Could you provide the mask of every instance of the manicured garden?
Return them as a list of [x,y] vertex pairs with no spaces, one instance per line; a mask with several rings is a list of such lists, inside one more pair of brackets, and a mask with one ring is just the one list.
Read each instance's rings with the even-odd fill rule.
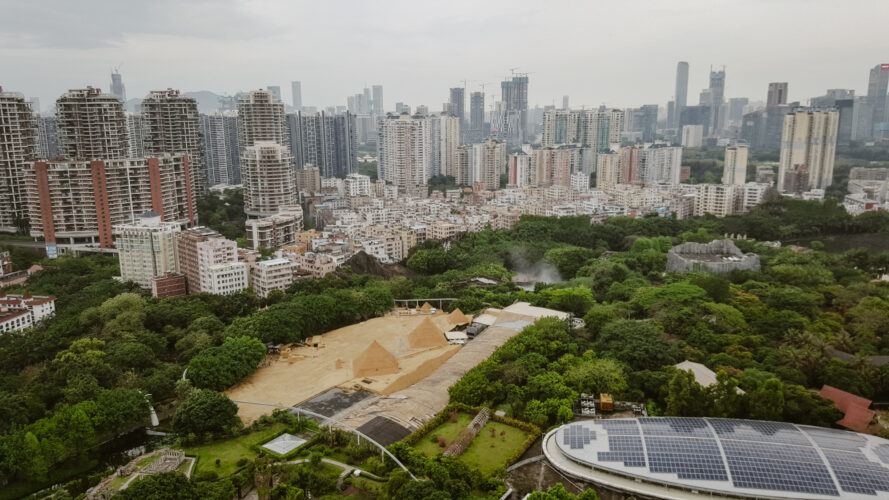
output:
[[[476,436],[463,454],[459,456],[459,460],[487,475],[491,474],[499,468],[507,466],[510,459],[521,453],[527,445],[527,440],[531,434],[526,431],[502,422],[489,420]],[[439,444],[442,437],[448,445],[453,441],[457,434],[471,422],[474,416],[461,410],[457,415],[456,422],[451,418],[428,433],[413,446],[415,450],[430,458],[441,454],[446,449]]]
[[[270,426],[249,434],[234,437],[223,441],[219,441],[198,446],[191,446],[181,447],[188,456],[193,456],[197,458],[193,474],[211,471],[223,477],[235,472],[240,468],[238,461],[242,459],[251,460],[258,456],[258,451],[253,448],[272,439],[286,428],[286,423],[276,423]],[[215,464],[219,459],[219,466]]]

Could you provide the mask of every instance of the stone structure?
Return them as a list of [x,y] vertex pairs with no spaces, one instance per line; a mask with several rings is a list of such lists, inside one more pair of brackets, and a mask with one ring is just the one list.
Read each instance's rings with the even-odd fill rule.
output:
[[682,244],[672,248],[667,254],[667,272],[690,272],[728,273],[733,270],[745,270],[760,271],[760,260],[758,255],[751,253],[744,254],[729,238],[721,240],[715,240],[706,244],[690,242]]

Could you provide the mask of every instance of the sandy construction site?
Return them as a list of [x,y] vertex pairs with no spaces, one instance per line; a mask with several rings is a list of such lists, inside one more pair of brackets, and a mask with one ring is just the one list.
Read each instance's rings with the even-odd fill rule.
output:
[[[387,395],[404,389],[424,379],[460,350],[460,345],[448,345],[443,333],[453,327],[454,317],[440,312],[435,314],[389,315],[342,328],[308,340],[308,346],[285,346],[277,357],[227,392],[228,396],[233,400],[293,406],[333,387],[353,389],[359,386],[376,394]],[[273,408],[239,403],[239,415],[247,425],[264,414],[270,413]]]

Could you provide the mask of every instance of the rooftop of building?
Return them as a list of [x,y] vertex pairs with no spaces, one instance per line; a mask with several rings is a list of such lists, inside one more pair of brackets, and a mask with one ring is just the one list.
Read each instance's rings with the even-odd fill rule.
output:
[[544,442],[544,451],[552,464],[563,471],[590,481],[628,491],[649,498],[699,498],[702,493],[712,498],[837,499],[889,499],[889,441],[873,436],[846,431],[788,423],[732,419],[673,417],[643,417],[583,421],[564,425],[546,435]]

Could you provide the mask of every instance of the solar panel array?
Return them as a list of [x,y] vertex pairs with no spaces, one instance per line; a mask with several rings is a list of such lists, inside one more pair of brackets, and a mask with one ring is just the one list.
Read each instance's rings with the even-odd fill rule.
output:
[[670,436],[680,436],[714,438],[714,434],[706,420],[697,418],[679,417],[661,417],[657,418],[647,417],[637,419],[639,422],[645,435]]
[[[777,422],[767,422],[732,419],[670,417],[645,417],[632,419],[608,419],[585,422],[602,428],[607,437],[608,451],[603,451],[605,442],[593,448],[599,462],[621,464],[625,467],[647,467],[644,477],[669,481],[677,479],[711,481],[715,489],[730,490],[730,485],[736,488],[779,491],[794,494],[838,497],[843,492],[874,496],[889,493],[889,443],[873,443],[872,438],[852,432]],[[572,424],[563,429],[563,443],[573,449],[582,449],[596,438],[596,432],[582,425]]]
[[725,481],[728,479],[724,463],[718,446],[715,439],[649,437],[645,436],[645,443],[651,472],[677,473],[680,479],[693,479]]
[[585,426],[576,424],[568,426],[564,431],[563,436],[564,444],[569,445],[571,449],[581,449],[591,441],[596,439],[596,433]]
[[836,450],[824,449],[823,452],[835,474],[840,487],[845,491],[874,495],[879,491],[889,492],[889,472],[881,464],[870,461],[861,451],[851,452]]
[[818,453],[813,447],[797,446],[787,444],[728,440],[722,442],[734,486],[741,488],[764,489],[837,496],[838,492],[831,476]]
[[641,437],[637,436],[608,435],[609,452],[598,451],[598,460],[605,462],[621,462],[628,467],[644,467],[646,463],[644,450]]

